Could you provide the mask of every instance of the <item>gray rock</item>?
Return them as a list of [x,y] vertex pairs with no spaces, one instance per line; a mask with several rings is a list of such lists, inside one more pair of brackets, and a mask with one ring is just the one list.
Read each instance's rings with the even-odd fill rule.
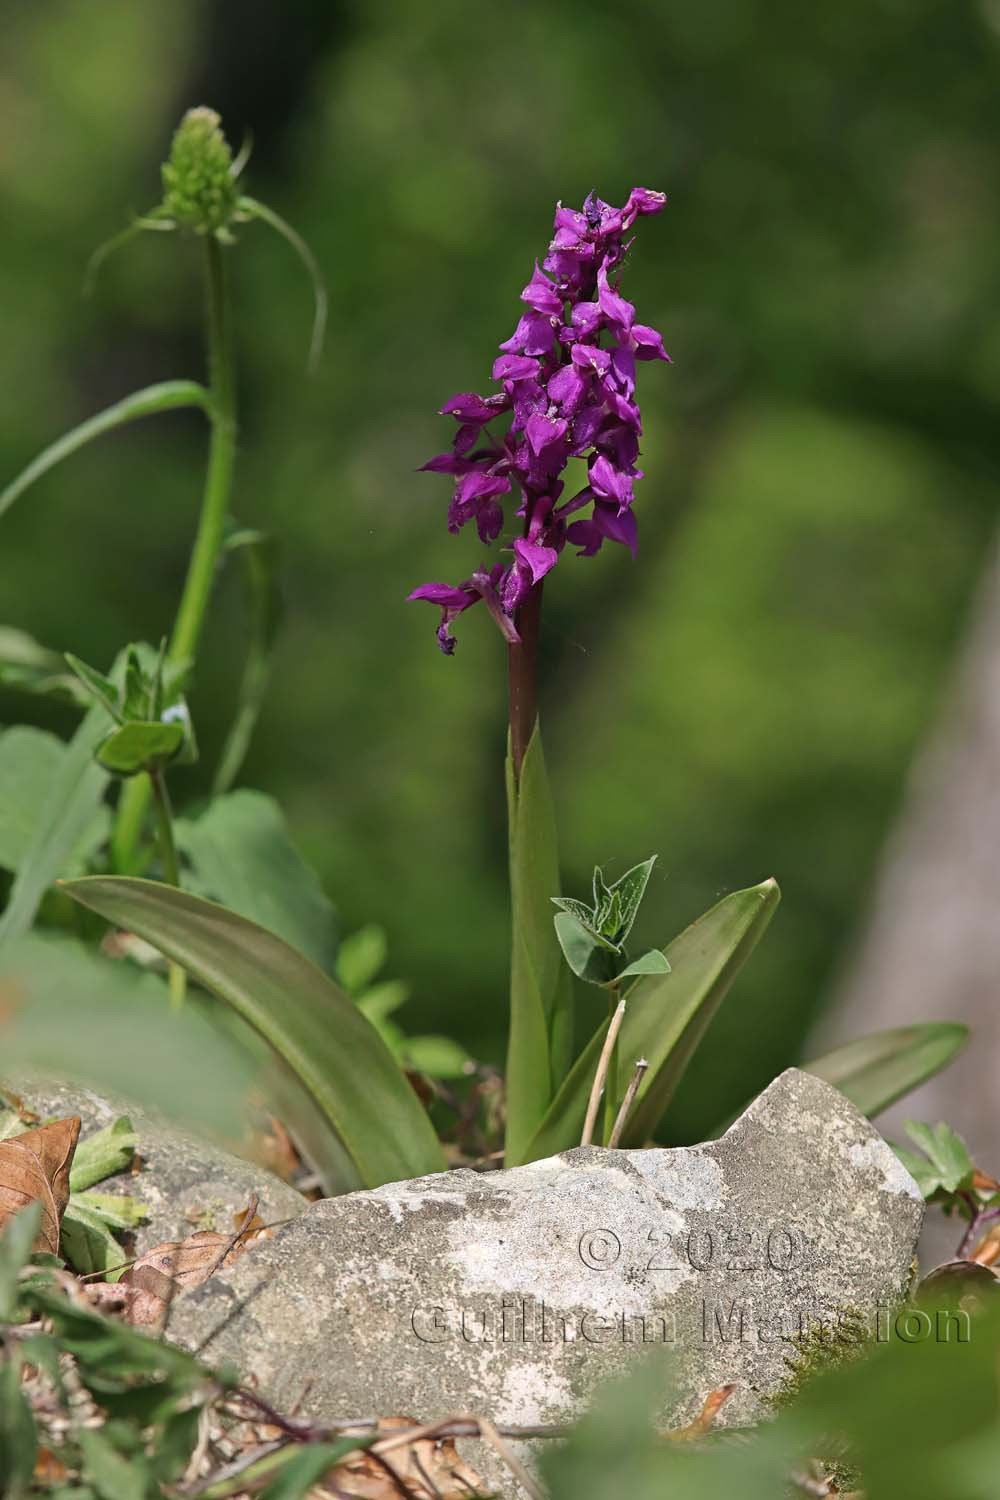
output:
[[[905,1290],[923,1211],[918,1188],[871,1125],[841,1094],[814,1077],[790,1069],[771,1085],[720,1140],[689,1148],[624,1151],[583,1148],[513,1170],[484,1175],[459,1170],[323,1201],[174,1306],[171,1336],[239,1366],[279,1408],[290,1409],[305,1394],[302,1410],[321,1420],[400,1412],[426,1421],[452,1413],[481,1413],[502,1424],[554,1424],[578,1417],[597,1388],[652,1350],[672,1357],[675,1398],[664,1418],[679,1424],[694,1418],[708,1392],[729,1381],[738,1387],[721,1414],[727,1424],[753,1421],[787,1377],[788,1342],[820,1321],[861,1320],[874,1332]],[[470,1449],[470,1460],[501,1480],[488,1456]]]
[[75,1085],[28,1079],[12,1085],[27,1105],[43,1119],[80,1115],[82,1140],[121,1116],[128,1115],[138,1136],[139,1170],[122,1172],[101,1182],[94,1191],[135,1196],[145,1204],[149,1219],[136,1230],[136,1250],[140,1254],[160,1242],[183,1238],[199,1228],[233,1232],[233,1215],[246,1206],[252,1192],[260,1198],[259,1214],[267,1224],[298,1216],[307,1205],[304,1197],[269,1171],[176,1128],[128,1100]]

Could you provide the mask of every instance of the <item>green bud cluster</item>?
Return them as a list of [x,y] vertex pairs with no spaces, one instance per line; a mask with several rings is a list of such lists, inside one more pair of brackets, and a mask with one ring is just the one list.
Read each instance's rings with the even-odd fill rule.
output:
[[202,234],[223,234],[236,214],[238,198],[237,184],[232,172],[233,160],[231,149],[222,131],[220,116],[208,107],[197,107],[186,112],[174,135],[169,158],[161,168],[164,191],[163,213],[178,225]]

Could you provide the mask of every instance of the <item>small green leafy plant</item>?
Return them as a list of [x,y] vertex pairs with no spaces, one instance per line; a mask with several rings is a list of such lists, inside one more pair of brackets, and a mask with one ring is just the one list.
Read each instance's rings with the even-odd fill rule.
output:
[[[156,1036],[159,1057],[171,1053],[160,1026],[166,959],[178,1037],[209,1057],[196,1026],[222,1008],[255,1057],[266,1057],[273,1102],[331,1192],[439,1170],[446,1162],[426,1099],[441,1103],[445,1089],[414,1089],[413,1075],[460,1079],[475,1072],[460,1045],[447,1038],[406,1035],[394,1017],[406,991],[379,979],[385,946],[370,928],[339,945],[334,909],[290,839],[281,809],[263,793],[235,785],[262,704],[281,605],[274,538],[240,524],[232,512],[238,409],[228,265],[246,225],[261,221],[288,240],[312,276],[315,304],[311,360],[318,356],[327,311],[321,278],[308,246],[276,212],[241,190],[247,152],[234,156],[213,111],[197,108],[182,119],[162,172],[162,201],[97,253],[91,271],[137,233],[170,233],[199,247],[206,295],[208,383],[174,379],[127,396],[54,442],[0,494],[0,514],[84,444],[138,419],[187,406],[208,419],[209,441],[202,496],[185,584],[160,649],[129,643],[106,671],[38,645],[13,628],[0,631],[0,680],[23,691],[58,696],[83,711],[76,733],[66,746],[38,729],[12,728],[0,735],[0,868],[10,873],[8,901],[0,922],[0,985],[10,1013],[11,1057],[51,1063],[59,1036],[39,1050],[29,1019],[59,994],[73,994],[73,1020],[107,1026],[107,996],[134,996],[130,1034]],[[570,543],[592,556],[606,542],[636,547],[632,502],[640,426],[635,394],[636,362],[668,359],[658,333],[637,321],[619,286],[627,233],[638,218],[660,212],[665,195],[636,188],[620,210],[591,195],[581,212],[560,208],[549,258],[522,293],[527,309],[493,369],[496,395],[458,395],[443,408],[458,424],[453,446],[424,467],[453,476],[452,531],[474,519],[484,545],[497,541],[506,524],[499,496],[522,497],[500,562],[457,585],[427,584],[413,594],[441,608],[438,644],[450,656],[456,617],[480,601],[498,626],[507,656],[510,721],[507,785],[512,936],[504,1157],[514,1166],[580,1143],[597,1089],[605,1094],[599,1140],[639,1146],[653,1136],[696,1047],[774,914],[780,895],[773,879],[730,894],[670,942],[633,951],[628,946],[656,856],[615,877],[598,867],[589,902],[562,895],[556,820],[539,730],[537,668],[543,581]],[[209,798],[175,815],[168,786],[172,766],[199,753],[186,697],[197,703],[198,664],[215,578],[236,560],[247,579],[249,645],[235,719],[213,773]],[[965,1039],[962,1027],[933,1025],[880,1034],[810,1064],[872,1114],[945,1064]],[[606,990],[609,1014],[583,1043],[574,1035],[577,980]],[[94,951],[105,930],[97,917],[118,931],[119,963]],[[561,499],[571,461],[586,481],[576,495]],[[110,1059],[90,1049],[91,1076],[103,1076]]]

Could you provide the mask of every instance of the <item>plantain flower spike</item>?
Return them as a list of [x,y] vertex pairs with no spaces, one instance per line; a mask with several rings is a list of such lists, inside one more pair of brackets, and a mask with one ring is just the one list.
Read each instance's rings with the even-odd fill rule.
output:
[[229,238],[229,228],[238,211],[239,194],[233,167],[233,154],[222,130],[220,116],[211,108],[200,106],[186,111],[174,134],[169,157],[162,167],[163,196],[162,214],[177,225],[203,235],[213,234],[221,238]]

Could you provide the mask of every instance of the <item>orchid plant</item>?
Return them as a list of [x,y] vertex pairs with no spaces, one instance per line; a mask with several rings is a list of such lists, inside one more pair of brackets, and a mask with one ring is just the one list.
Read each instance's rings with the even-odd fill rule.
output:
[[[85,711],[68,747],[23,727],[0,734],[0,769],[32,804],[33,832],[0,837],[0,865],[13,877],[0,928],[0,977],[30,1004],[72,991],[75,1013],[87,1014],[88,996],[127,989],[129,975],[166,1003],[161,954],[179,1023],[210,996],[240,1018],[277,1063],[267,1075],[274,1105],[331,1192],[439,1170],[447,1159],[434,1125],[441,1102],[474,1078],[475,1067],[449,1038],[410,1038],[389,1020],[406,991],[373,979],[383,959],[359,962],[372,936],[339,949],[332,906],[293,846],[278,805],[258,791],[233,787],[262,702],[270,648],[280,617],[272,539],[238,524],[230,509],[237,447],[237,408],[227,267],[243,225],[257,219],[280,232],[314,278],[313,360],[322,341],[326,295],[309,247],[273,210],[240,191],[246,152],[234,156],[213,111],[198,108],[183,117],[164,168],[162,202],[105,247],[97,260],[139,231],[171,232],[200,243],[206,286],[209,382],[169,381],[132,395],[56,441],[0,494],[0,513],[82,444],[137,418],[185,406],[203,411],[211,432],[202,500],[178,611],[159,650],[134,642],[105,670],[56,655],[10,630],[0,680],[24,690],[60,694]],[[621,287],[636,225],[665,208],[664,193],[635,187],[619,209],[592,193],[579,210],[556,206],[554,236],[520,296],[525,310],[491,366],[495,392],[456,394],[441,409],[456,424],[451,445],[423,466],[454,481],[447,526],[456,534],[472,523],[482,548],[500,543],[500,560],[476,562],[461,583],[425,582],[409,596],[438,607],[437,645],[452,656],[457,618],[481,602],[498,628],[506,651],[510,730],[507,772],[512,937],[503,1155],[511,1166],[589,1141],[639,1146],[653,1136],[693,1051],[776,908],[779,892],[773,879],[727,896],[670,943],[630,955],[627,948],[655,855],[614,878],[596,868],[591,902],[562,893],[555,819],[539,731],[537,668],[544,583],[569,548],[592,558],[609,542],[637,552],[634,488],[641,477],[637,363],[670,361],[658,331],[638,320]],[[254,613],[240,705],[206,805],[175,814],[167,786],[172,763],[198,753],[186,695],[196,692],[198,656],[215,576],[233,556],[245,561]],[[961,1027],[927,1024],[869,1037],[809,1065],[874,1113],[947,1062],[965,1037]],[[608,994],[608,1014],[582,1047],[574,1038],[574,984],[596,984]],[[100,929],[83,907],[112,925],[118,962],[92,951]],[[129,1026],[145,1025],[149,1007],[135,1008]],[[74,909],[79,917],[75,941],[63,932]]]

